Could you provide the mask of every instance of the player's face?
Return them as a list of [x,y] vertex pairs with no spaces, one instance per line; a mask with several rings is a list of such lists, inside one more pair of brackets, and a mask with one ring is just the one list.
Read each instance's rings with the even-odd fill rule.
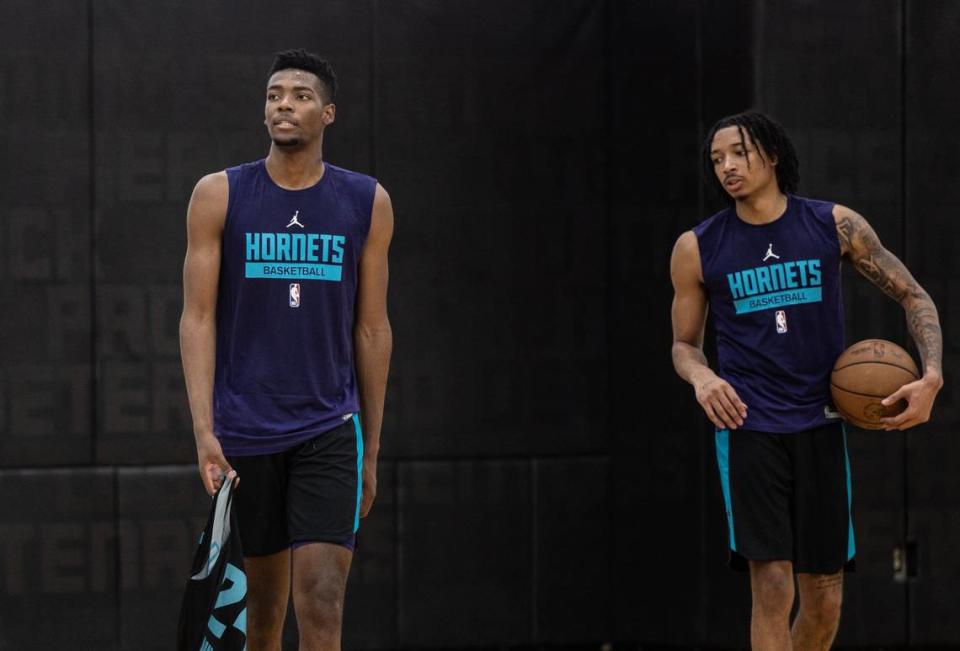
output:
[[265,124],[271,138],[276,145],[283,147],[297,147],[316,139],[327,125],[333,123],[335,116],[335,104],[325,104],[320,93],[320,82],[313,73],[295,69],[277,71],[269,79],[266,92],[265,113]]
[[711,146],[711,156],[716,176],[728,194],[735,199],[742,199],[759,189],[776,182],[774,168],[777,162],[772,160],[758,146],[754,144],[746,130],[741,131],[735,125],[717,130]]

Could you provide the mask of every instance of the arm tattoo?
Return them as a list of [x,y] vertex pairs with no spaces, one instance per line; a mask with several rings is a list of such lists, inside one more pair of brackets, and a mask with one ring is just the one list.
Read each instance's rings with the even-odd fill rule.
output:
[[930,366],[940,372],[942,357],[942,335],[937,310],[930,297],[916,281],[900,260],[883,247],[875,233],[863,217],[851,212],[836,218],[837,233],[842,249],[853,263],[857,270],[885,293],[902,305],[906,312],[908,328],[921,356],[924,366]]

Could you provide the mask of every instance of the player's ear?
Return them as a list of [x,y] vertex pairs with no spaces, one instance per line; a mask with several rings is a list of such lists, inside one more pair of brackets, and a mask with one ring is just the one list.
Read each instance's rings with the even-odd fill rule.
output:
[[336,108],[336,104],[330,103],[323,107],[322,120],[326,127],[335,122]]

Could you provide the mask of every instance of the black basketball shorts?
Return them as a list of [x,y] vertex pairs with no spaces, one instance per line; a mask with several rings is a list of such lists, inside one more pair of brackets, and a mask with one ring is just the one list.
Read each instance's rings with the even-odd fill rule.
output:
[[851,482],[845,430],[842,423],[830,424],[793,434],[775,434],[746,430],[720,430],[716,432],[716,448],[729,535],[730,567],[740,570],[748,569],[747,561],[791,560],[795,573],[832,574],[842,569],[854,570],[855,543],[851,509]]
[[234,500],[244,557],[269,555],[310,542],[323,542],[342,545],[352,550],[358,528],[362,481],[363,440],[359,417],[354,415],[342,424],[290,449],[278,453],[253,456],[232,456],[227,459],[240,477]]

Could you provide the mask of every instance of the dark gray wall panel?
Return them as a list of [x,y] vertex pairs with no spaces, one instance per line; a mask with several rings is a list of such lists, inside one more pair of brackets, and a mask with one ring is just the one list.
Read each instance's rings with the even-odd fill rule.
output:
[[398,217],[392,258],[393,324],[398,344],[387,416],[399,435],[385,442],[386,455],[483,455],[553,453],[596,450],[604,445],[595,425],[604,418],[604,266],[602,200],[603,5],[595,2],[460,2],[454,12],[441,2],[378,2],[377,171],[392,197]]
[[327,133],[325,157],[333,163],[371,173],[370,102],[372,4],[363,2],[294,3],[277,12],[258,2],[196,4],[180,2],[133,7],[110,0],[94,2],[95,63],[96,85],[94,103],[98,163],[96,173],[99,346],[97,352],[101,386],[99,408],[103,419],[96,452],[101,462],[191,462],[194,454],[190,422],[179,367],[177,328],[181,306],[180,278],[185,246],[185,212],[193,185],[202,175],[266,155],[269,143],[263,128],[263,92],[273,52],[283,48],[308,47],[330,58],[341,80],[337,121]]
[[[615,527],[612,573],[614,640],[694,645],[704,633],[699,623],[705,586],[702,580],[703,499],[720,485],[705,485],[701,471],[703,451],[701,436],[706,421],[689,386],[675,375],[670,356],[671,329],[669,312],[672,295],[668,264],[675,238],[705,217],[699,201],[699,138],[701,67],[702,7],[694,3],[609,2],[608,31],[608,188],[608,316],[611,438],[615,455],[611,493]],[[731,4],[728,12],[749,22],[749,13]]]
[[944,337],[944,376],[947,381],[935,404],[931,422],[910,433],[909,536],[919,547],[919,577],[910,585],[910,640],[918,644],[960,645],[960,624],[948,609],[960,579],[960,565],[955,548],[960,536],[957,514],[960,509],[960,495],[955,469],[958,456],[956,433],[960,424],[960,385],[955,380],[960,359],[960,257],[955,253],[960,231],[955,215],[960,196],[957,179],[960,174],[960,158],[957,151],[957,108],[960,104],[957,76],[960,54],[956,27],[960,18],[960,8],[954,3],[939,0],[923,3],[909,2],[906,6],[906,227],[908,264],[919,282],[928,290],[939,308]]
[[492,460],[488,461],[429,462],[399,462],[399,635],[401,647],[449,647],[529,643],[532,631],[532,491],[529,462]]
[[113,470],[44,470],[13,470],[0,472],[0,495],[8,496],[0,504],[0,539],[3,543],[4,560],[0,567],[0,649],[60,649],[69,639],[71,647],[87,651],[115,648],[118,627],[116,554],[118,549]]
[[84,3],[37,6],[20,0],[0,4],[0,24],[5,25],[0,63],[0,191],[0,305],[0,406],[0,462],[2,466],[84,463],[91,459],[91,415],[90,201],[88,33],[85,29],[87,13]]
[[893,581],[892,561],[893,547],[903,536],[903,510],[899,506],[903,500],[903,457],[899,433],[871,432],[848,428],[848,450],[851,464],[853,500],[853,516],[857,549],[855,573],[848,574],[845,581],[843,613],[837,643],[845,645],[885,645],[904,638],[906,595],[902,585]]
[[127,467],[118,471],[118,517],[120,584],[120,650],[151,650],[171,649],[175,644],[179,612],[183,593],[199,538],[208,517],[211,501],[204,491],[198,471],[194,466]]
[[353,649],[397,648],[397,583],[396,579],[398,543],[396,473],[395,464],[389,461],[381,461],[378,465],[378,489],[373,509],[367,518],[361,521],[358,549],[355,554],[348,583],[344,614],[343,646]]
[[[715,486],[704,486],[698,474],[698,460],[694,449],[687,457],[668,463],[666,455],[651,455],[657,460],[653,465],[642,454],[618,455],[613,463],[613,507],[616,521],[612,578],[616,623],[615,640],[641,640],[670,645],[695,645],[703,634],[699,624],[703,606],[702,596],[707,587],[700,581],[704,509],[700,499]],[[643,435],[651,439],[651,447],[687,436],[690,445],[696,443],[694,432],[677,432],[669,434]],[[723,541],[719,534],[713,542],[722,551]],[[684,627],[677,624],[682,620],[688,622]],[[727,626],[722,629],[725,635],[731,628]]]
[[612,562],[611,556],[610,479],[609,461],[605,459],[545,459],[532,461],[535,484],[535,541],[536,575],[534,581],[536,613],[534,639],[540,643],[567,644],[596,642],[610,639],[611,600],[610,593]]

